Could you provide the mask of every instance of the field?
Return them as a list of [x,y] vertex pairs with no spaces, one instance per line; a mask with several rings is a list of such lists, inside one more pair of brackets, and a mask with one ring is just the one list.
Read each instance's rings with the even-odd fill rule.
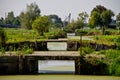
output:
[[13,29],[6,28],[3,30],[5,30],[7,38],[7,42],[6,40],[7,43],[12,42],[16,42],[29,41],[35,41],[37,38],[37,40],[46,39],[44,37],[40,36],[39,36],[37,32],[33,30],[29,30],[19,29],[15,29],[11,28]]

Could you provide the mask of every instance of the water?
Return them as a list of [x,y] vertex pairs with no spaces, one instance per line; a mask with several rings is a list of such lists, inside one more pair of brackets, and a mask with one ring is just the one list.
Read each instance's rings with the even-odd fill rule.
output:
[[[66,74],[62,74],[56,75],[56,72],[61,73],[66,73],[64,72],[68,73],[66,72],[70,73],[70,72],[74,73],[75,70],[74,65],[75,64],[74,61],[38,61],[38,71],[39,69],[38,73],[39,72],[47,73],[47,71],[50,72],[55,73],[51,75],[46,74],[44,75],[38,74],[40,75],[0,75],[0,80],[120,80],[120,77],[110,76],[98,76],[82,75],[78,75]],[[67,46],[65,43],[48,43],[48,46],[49,50],[66,50]]]
[[67,49],[67,43],[65,42],[48,42],[47,45],[48,50],[52,50],[61,51],[66,51]]
[[69,61],[55,60],[42,60],[44,61],[39,60],[38,63],[38,72],[40,73],[44,73],[57,74],[74,74],[75,72],[75,66],[73,65],[75,65],[74,61]]
[[120,80],[120,77],[110,76],[96,76],[82,75],[0,75],[0,80]]

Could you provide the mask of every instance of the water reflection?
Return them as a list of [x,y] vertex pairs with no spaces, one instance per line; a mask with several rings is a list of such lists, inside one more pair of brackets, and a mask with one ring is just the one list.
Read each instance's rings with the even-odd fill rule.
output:
[[75,66],[73,65],[75,65],[74,61],[69,61],[55,60],[41,60],[43,61],[39,60],[38,63],[39,64],[38,67],[39,73],[53,73],[54,74],[59,73],[60,75],[60,73],[64,74],[62,73],[67,74],[65,73],[69,74],[67,73],[74,74],[75,72]]
[[47,45],[48,50],[53,50],[66,51],[67,49],[67,43],[65,42],[48,42]]

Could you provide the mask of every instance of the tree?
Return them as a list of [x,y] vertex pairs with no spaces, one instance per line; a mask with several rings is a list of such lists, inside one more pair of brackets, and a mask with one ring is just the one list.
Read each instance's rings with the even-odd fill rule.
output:
[[88,17],[88,14],[86,12],[82,12],[80,13],[79,13],[77,21],[78,27],[79,25],[82,29],[83,28],[85,24]]
[[[0,45],[1,45],[4,46],[5,42],[5,33],[4,29],[0,27]],[[0,47],[1,47],[2,46],[0,46]]]
[[41,16],[43,17],[39,17],[35,20],[34,21],[32,25],[32,28],[36,30],[37,30],[37,32],[41,35],[39,36],[43,36],[44,32],[48,32],[49,31],[49,27],[51,23],[48,17],[49,16]]
[[20,18],[18,15],[17,18],[16,16],[12,24],[15,25],[21,25]]
[[6,18],[5,19],[5,24],[11,24],[12,25],[15,18],[14,16],[14,12],[12,11],[10,12],[8,12],[8,14]]
[[72,20],[71,23],[70,23],[65,27],[65,31],[69,33],[71,33],[75,32],[76,27],[77,29],[76,22],[75,20]]
[[31,5],[27,5],[26,11],[21,13],[20,15],[21,23],[22,28],[29,29],[33,28],[32,27],[32,24],[35,19],[40,16],[40,12],[41,12],[37,4],[35,2],[33,3],[29,4]]
[[75,32],[75,29],[79,29],[83,28],[85,24],[88,17],[88,14],[85,12],[81,12],[83,13],[79,13],[78,16],[77,20],[78,21],[72,20],[70,24],[69,23],[65,29],[67,32]]
[[105,11],[101,14],[102,26],[102,33],[105,34],[105,30],[106,26],[108,26],[111,22],[112,21],[111,17],[115,15],[114,14],[111,10],[107,10]]
[[104,7],[105,6],[98,5],[91,11],[91,15],[89,21],[89,25],[93,26],[91,27],[96,26],[101,26],[102,32],[103,35],[105,32],[105,27],[108,26],[108,23],[109,25],[112,20],[113,15],[114,17],[114,13],[110,10]]
[[61,19],[61,18],[56,15],[49,15],[49,18],[53,24],[52,25],[53,27],[58,28],[62,28],[63,27],[63,23]]
[[97,12],[97,11],[93,11],[95,12],[92,12],[91,19],[90,17],[88,25],[92,28],[95,28],[93,27],[98,26],[100,17],[100,13]]
[[116,20],[117,26],[120,30],[120,12],[116,17]]
[[1,17],[0,22],[0,24],[4,24],[4,19],[5,18]]

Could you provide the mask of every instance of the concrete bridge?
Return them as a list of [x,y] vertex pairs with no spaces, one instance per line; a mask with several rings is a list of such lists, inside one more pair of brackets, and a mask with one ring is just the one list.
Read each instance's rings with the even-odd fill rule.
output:
[[53,39],[45,40],[45,42],[67,42],[68,41],[67,37],[66,39]]
[[80,74],[80,54],[79,56],[78,52],[74,51],[41,51],[43,52],[39,51],[41,52],[34,52],[33,54],[21,56],[0,56],[0,74],[4,73],[5,74],[38,74],[38,60],[74,60],[75,62],[75,74]]

